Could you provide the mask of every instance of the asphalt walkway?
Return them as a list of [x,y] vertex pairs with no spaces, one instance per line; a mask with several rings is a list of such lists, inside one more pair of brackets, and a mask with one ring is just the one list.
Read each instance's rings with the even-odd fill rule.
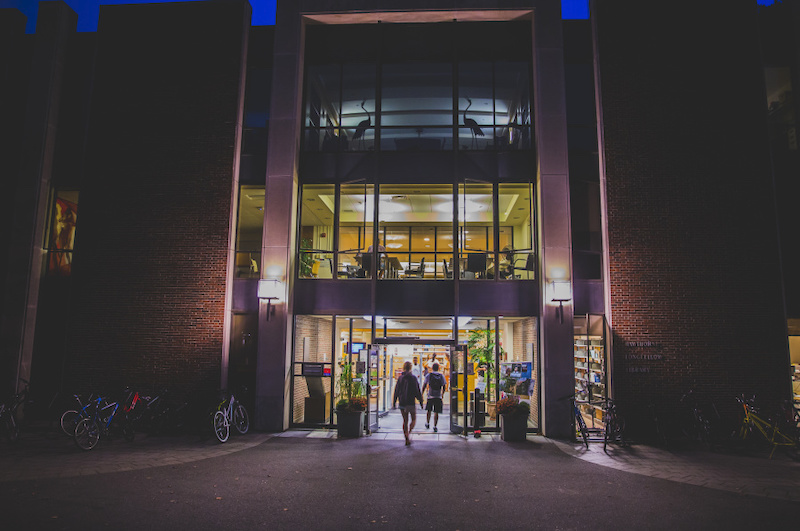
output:
[[[177,436],[155,436],[139,435],[131,444],[121,439],[100,441],[97,447],[88,452],[77,449],[72,440],[60,433],[40,429],[24,431],[17,444],[3,443],[0,447],[0,482],[62,478],[111,473],[190,463],[227,455],[258,446],[273,438],[301,441],[307,439],[336,439],[336,430],[290,430],[279,434],[253,433],[243,436],[232,436],[227,443],[221,444],[211,435]],[[668,450],[642,445],[632,445],[625,448],[611,447],[605,452],[601,443],[591,443],[588,450],[581,444],[551,440],[540,436],[529,435],[529,440],[540,445],[554,445],[562,452],[577,459],[625,472],[736,493],[789,501],[800,501],[800,464],[778,453],[773,459],[685,449]],[[414,434],[414,444],[424,446],[461,441],[467,446],[477,449],[486,445],[502,445],[499,434],[484,433],[480,438],[463,437],[446,433],[436,433],[422,428]],[[368,436],[372,441],[385,441],[386,445],[403,446],[403,433],[397,430],[383,430]],[[336,444],[348,444],[345,440]]]

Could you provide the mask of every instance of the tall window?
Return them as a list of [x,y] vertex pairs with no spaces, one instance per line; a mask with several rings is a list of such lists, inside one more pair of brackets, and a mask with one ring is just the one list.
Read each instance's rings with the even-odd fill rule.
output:
[[265,186],[241,185],[240,190],[238,216],[237,223],[235,265],[235,277],[240,278],[258,278],[260,267],[265,195]]
[[47,257],[46,274],[56,276],[67,276],[71,275],[77,221],[79,192],[75,191],[58,190],[53,193],[50,221],[49,235],[47,239]]
[[348,278],[367,278],[371,277],[373,269],[372,259],[374,255],[373,248],[374,186],[365,184],[348,184],[341,186],[339,201],[338,270],[341,277]]
[[533,187],[531,183],[500,183],[498,189],[499,255],[497,259],[499,264],[498,273],[498,278],[504,280],[520,279],[529,280],[534,279],[536,266],[533,226]]
[[494,278],[494,253],[495,249],[494,238],[493,192],[491,184],[474,182],[468,182],[459,185],[458,223],[459,251],[461,278],[466,279],[485,279]]
[[[307,67],[305,94],[305,150],[330,152],[345,151],[362,151],[521,150],[531,149],[531,107],[530,68],[528,62],[435,62],[416,61],[376,65],[372,63],[351,63],[312,65]],[[380,90],[376,82],[380,78]]]
[[299,267],[298,278],[332,278],[334,269],[333,261],[334,239],[334,213],[335,189],[334,185],[307,185],[302,188],[299,243],[300,252],[298,261]]
[[458,144],[460,150],[482,150],[491,149],[500,150],[527,149],[531,148],[530,129],[531,118],[530,111],[529,68],[527,63],[517,62],[463,62],[458,64],[459,70],[459,90],[457,106],[459,119]]
[[452,65],[447,63],[407,63],[382,65],[381,119],[381,149],[385,151],[430,150],[435,151],[452,148],[453,98],[452,73]]
[[[451,280],[458,269],[461,280],[534,280],[536,267],[534,233],[533,188],[531,183],[503,183],[495,186],[481,182],[468,182],[458,186],[457,202],[454,206],[454,186],[446,184],[384,184],[377,186],[361,183],[336,185],[330,184],[307,184],[302,187],[298,249],[298,278],[337,279],[365,279],[375,275],[382,280]],[[454,228],[454,209],[456,204],[458,223]],[[373,224],[377,214],[377,227]]]
[[452,185],[381,185],[378,208],[379,222],[379,242],[385,251],[381,258],[382,278],[409,279],[434,279],[452,278],[453,228]]
[[311,151],[371,151],[375,148],[376,96],[375,92],[376,68],[374,64],[333,64],[331,65],[309,66],[306,74],[305,149]]

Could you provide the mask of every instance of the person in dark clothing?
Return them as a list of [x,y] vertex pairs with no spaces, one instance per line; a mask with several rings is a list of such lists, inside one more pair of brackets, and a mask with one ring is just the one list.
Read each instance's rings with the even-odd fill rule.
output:
[[427,430],[430,426],[431,413],[433,412],[434,416],[434,432],[438,432],[438,423],[439,415],[443,410],[443,394],[447,389],[446,379],[439,371],[439,363],[434,361],[431,368],[432,370],[426,375],[422,389],[423,395],[427,388],[428,392],[426,403],[427,413],[425,427]]
[[[421,408],[423,405],[423,400],[418,381],[416,377],[412,372],[412,366],[411,362],[406,361],[403,366],[403,373],[399,376],[395,386],[393,401],[393,408],[399,402],[401,412],[403,419],[403,429],[405,437],[405,445],[411,445],[411,433],[416,423],[416,401],[419,401]],[[409,415],[412,419],[409,425]]]

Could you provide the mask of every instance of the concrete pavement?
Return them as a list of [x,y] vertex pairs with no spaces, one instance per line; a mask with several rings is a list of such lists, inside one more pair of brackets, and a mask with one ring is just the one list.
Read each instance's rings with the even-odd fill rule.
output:
[[[416,435],[412,446],[404,446],[400,432],[385,431],[355,440],[336,440],[334,431],[320,430],[265,434],[253,433],[219,444],[212,436],[138,437],[132,444],[120,439],[102,442],[91,452],[80,451],[64,435],[25,433],[16,448],[0,442],[0,509],[2,528],[16,531],[52,529],[178,530],[259,529],[419,529],[525,529],[658,529],[779,529],[796,526],[800,505],[792,495],[763,488],[731,489],[724,484],[732,478],[744,485],[781,485],[796,492],[798,465],[789,461],[676,451],[670,452],[639,446],[602,453],[602,444],[584,448],[531,435],[525,443],[504,443],[492,435],[476,439],[429,432]],[[698,476],[704,479],[706,486],[696,486]]]
[[[79,450],[69,438],[58,432],[39,429],[24,431],[17,445],[0,444],[0,482],[62,478],[121,472],[188,463],[220,457],[255,447],[273,438],[294,440],[301,445],[303,440],[322,439],[336,440],[336,430],[295,430],[274,434],[252,432],[245,436],[232,435],[227,443],[221,444],[211,435],[167,436],[150,436],[139,434],[131,444],[123,440],[101,440],[96,448],[87,452]],[[629,473],[731,492],[788,501],[800,501],[800,464],[777,453],[773,459],[691,450],[666,450],[643,445],[634,445],[624,448],[612,446],[605,453],[601,443],[591,443],[588,450],[581,444],[552,440],[530,434],[529,440],[544,445],[553,445],[569,456],[597,465]],[[485,433],[479,438],[455,436],[449,433],[436,433],[423,429],[415,431],[414,444],[427,447],[455,441],[472,448],[505,444],[498,434]],[[378,431],[367,438],[374,441],[385,441],[386,446],[401,446],[403,441],[402,432],[395,430]],[[335,444],[349,444],[346,439]]]

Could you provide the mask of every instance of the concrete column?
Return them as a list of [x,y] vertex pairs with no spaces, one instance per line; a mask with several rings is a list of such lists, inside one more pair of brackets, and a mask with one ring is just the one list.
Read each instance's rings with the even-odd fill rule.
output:
[[571,236],[565,91],[561,10],[559,1],[541,0],[536,3],[533,22],[534,108],[538,163],[538,219],[542,292],[540,325],[542,372],[542,434],[554,438],[567,438],[571,436],[571,409],[570,398],[574,393],[573,338],[573,305],[571,300],[560,305],[552,302],[552,280],[571,280]]
[[44,236],[47,218],[47,208],[58,127],[59,109],[67,50],[67,39],[76,32],[77,16],[63,1],[41,3],[39,7],[30,74],[28,96],[24,119],[20,174],[13,177],[17,182],[13,204],[13,225],[9,231],[9,262],[3,288],[6,293],[0,326],[0,349],[4,367],[10,367],[8,384],[15,385],[19,377],[29,379],[33,352],[40,279],[44,252]]
[[256,429],[271,431],[283,431],[289,426],[291,354],[293,317],[291,305],[291,296],[294,279],[294,246],[296,227],[298,184],[297,171],[301,130],[301,114],[303,75],[303,25],[296,2],[279,2],[277,10],[274,53],[272,98],[271,102],[262,255],[262,278],[278,278],[285,287],[285,297],[280,301],[273,301],[270,305],[272,315],[267,316],[267,302],[260,302],[255,419]]

